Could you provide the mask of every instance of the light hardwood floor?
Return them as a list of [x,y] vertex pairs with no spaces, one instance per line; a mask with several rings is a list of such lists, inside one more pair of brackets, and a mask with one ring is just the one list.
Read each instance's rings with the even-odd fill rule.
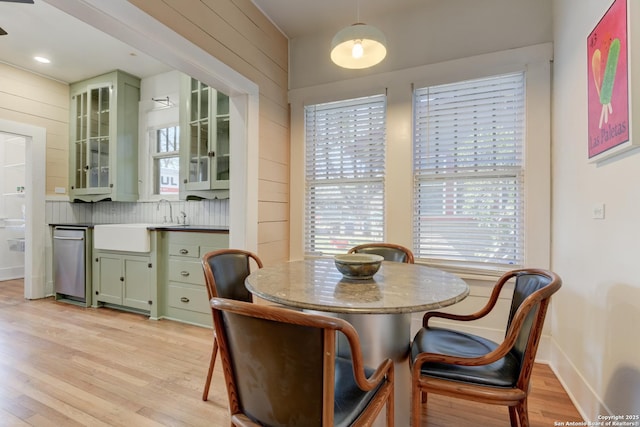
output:
[[[211,349],[211,330],[170,321],[152,321],[140,315],[106,309],[83,308],[47,299],[31,301],[24,300],[21,280],[0,282],[0,426],[228,426],[227,401],[221,369],[217,361],[208,403],[200,400]],[[531,427],[550,427],[557,421],[581,421],[580,416],[548,366],[537,363],[534,369],[532,392],[529,401]],[[506,408],[469,403],[461,400],[430,396],[424,427],[510,426]]]

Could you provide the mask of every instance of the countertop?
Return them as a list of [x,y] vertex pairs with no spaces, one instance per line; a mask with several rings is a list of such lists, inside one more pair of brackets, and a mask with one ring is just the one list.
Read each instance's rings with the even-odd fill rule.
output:
[[[197,225],[189,225],[167,224],[149,224],[148,229],[152,231],[167,231],[190,232],[199,232],[222,233],[229,233],[229,226]],[[92,229],[96,226],[101,224],[83,223],[50,223],[49,226],[54,227],[84,228]]]

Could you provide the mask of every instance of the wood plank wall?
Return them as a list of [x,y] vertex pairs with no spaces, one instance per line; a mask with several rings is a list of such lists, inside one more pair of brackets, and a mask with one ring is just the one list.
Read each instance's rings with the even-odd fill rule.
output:
[[258,254],[266,264],[289,260],[289,164],[290,160],[289,139],[290,125],[288,99],[288,41],[250,0],[128,0],[134,5],[249,79],[259,85],[259,157]]
[[67,84],[55,81],[11,66],[0,62],[0,119],[46,128],[46,195],[53,195],[56,187],[68,188],[69,112],[69,88]]

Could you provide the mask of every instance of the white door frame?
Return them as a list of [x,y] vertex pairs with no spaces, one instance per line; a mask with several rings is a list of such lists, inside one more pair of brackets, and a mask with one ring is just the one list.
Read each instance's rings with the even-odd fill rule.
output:
[[46,274],[45,263],[46,221],[45,214],[45,187],[46,145],[46,128],[0,119],[0,132],[18,135],[25,137],[25,243],[24,292],[25,298],[30,299],[44,298],[46,294],[45,289],[45,278]]

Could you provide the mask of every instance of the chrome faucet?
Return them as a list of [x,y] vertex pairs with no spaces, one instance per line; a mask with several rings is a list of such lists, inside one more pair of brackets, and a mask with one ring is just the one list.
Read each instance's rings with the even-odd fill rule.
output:
[[[180,216],[182,216],[182,223],[183,225],[187,225],[186,218],[187,216],[185,212],[184,211],[180,211]],[[180,220],[178,216],[177,221],[179,225],[180,221]]]
[[[161,202],[165,202],[168,203],[170,212],[169,217],[169,223],[173,223],[172,206],[169,200],[162,198],[164,199],[160,199],[157,204],[157,211],[159,211]],[[167,223],[167,218],[165,214],[163,223]]]

